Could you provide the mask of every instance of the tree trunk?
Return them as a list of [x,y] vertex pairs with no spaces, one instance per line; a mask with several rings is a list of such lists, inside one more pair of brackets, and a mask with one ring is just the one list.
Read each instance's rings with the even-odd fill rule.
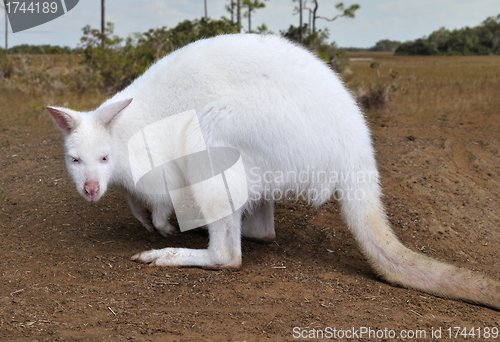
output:
[[316,26],[315,24],[317,16],[316,14],[317,12],[318,7],[318,3],[317,0],[313,1],[315,2],[315,6],[313,11],[313,15],[312,26],[313,34],[315,34],[316,30]]
[[105,0],[101,0],[101,29],[102,39],[101,44],[103,48],[105,44]]
[[318,8],[318,1],[316,0],[314,0],[315,5],[312,16],[312,34],[313,32],[312,40],[312,44],[314,48],[316,33],[316,26],[315,24],[317,15],[316,15]]
[[308,19],[308,26],[311,31],[312,17],[312,12],[309,8]]
[[303,25],[302,8],[302,0],[299,0],[299,15],[300,19],[299,34],[299,40],[302,45],[303,42]]
[[249,29],[248,32],[251,33],[251,9],[249,6],[248,15],[248,25]]
[[241,32],[241,0],[236,0],[237,2],[237,20],[238,28],[238,32]]
[[234,6],[235,8],[234,0],[231,0],[230,9],[231,7],[231,22],[234,23]]
[[207,0],[204,0],[204,5],[205,15],[205,19],[206,21],[208,16],[207,13]]
[[8,21],[7,8],[5,8],[5,48],[7,54],[8,52]]

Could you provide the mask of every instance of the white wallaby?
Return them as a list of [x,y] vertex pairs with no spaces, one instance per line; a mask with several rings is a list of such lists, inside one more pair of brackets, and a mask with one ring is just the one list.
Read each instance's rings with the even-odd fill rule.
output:
[[[65,156],[68,170],[80,193],[89,201],[98,201],[110,185],[124,190],[133,213],[148,230],[156,229],[165,236],[174,229],[167,220],[174,210],[169,195],[150,195],[139,192],[133,180],[127,146],[132,136],[148,125],[178,113],[195,110],[207,147],[229,147],[240,151],[245,166],[249,198],[245,206],[224,218],[208,224],[209,242],[207,249],[168,248],[143,252],[132,256],[134,260],[161,266],[195,266],[211,268],[239,268],[241,264],[241,236],[267,241],[274,240],[273,200],[293,194],[318,207],[336,194],[340,203],[343,217],[375,271],[388,282],[451,298],[455,298],[500,309],[500,282],[474,272],[436,261],[403,246],[390,228],[382,205],[378,174],[370,133],[362,113],[351,95],[336,75],[321,61],[308,51],[277,36],[236,34],[222,36],[195,42],[163,58],[129,86],[93,111],[85,113],[57,107],[46,107],[64,136]],[[190,135],[188,127],[172,127],[164,135],[182,136],[185,144]],[[202,194],[209,199],[211,194]]]

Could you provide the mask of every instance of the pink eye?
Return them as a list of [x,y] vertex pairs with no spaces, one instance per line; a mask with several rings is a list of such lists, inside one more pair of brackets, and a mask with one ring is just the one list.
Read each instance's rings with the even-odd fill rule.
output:
[[108,160],[108,156],[103,156],[105,157],[102,157],[101,161],[103,162],[107,162]]
[[72,163],[76,163],[74,164],[80,163],[80,160],[77,158],[71,157],[71,159]]

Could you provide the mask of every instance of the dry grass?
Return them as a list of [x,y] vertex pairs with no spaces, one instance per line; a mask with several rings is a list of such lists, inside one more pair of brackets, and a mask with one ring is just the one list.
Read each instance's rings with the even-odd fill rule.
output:
[[[420,57],[394,56],[390,53],[370,52],[350,53],[350,57],[361,58],[374,58],[380,65],[381,82],[388,84],[396,83],[403,91],[391,91],[390,108],[414,122],[427,119],[432,120],[453,120],[457,122],[464,122],[480,117],[486,120],[491,115],[498,115],[500,108],[500,56],[456,56]],[[47,105],[67,106],[79,110],[86,110],[97,107],[107,96],[91,91],[82,91],[85,87],[85,74],[74,55],[12,56],[15,67],[13,75],[10,79],[0,81],[0,104],[1,108],[0,121],[1,125],[53,125],[43,109]],[[357,81],[364,85],[377,83],[377,71],[369,66],[372,61],[352,61],[351,67]],[[390,69],[397,71],[399,75],[395,80],[389,76]]]
[[0,79],[0,125],[4,127],[21,126],[29,126],[38,128],[51,127],[53,124],[46,112],[45,106],[49,105],[60,106],[67,106],[76,110],[88,110],[96,107],[105,100],[105,96],[94,91],[84,89],[88,71],[78,63],[78,56],[70,55],[10,55],[10,59],[13,64],[13,71],[10,78]]
[[[393,93],[391,107],[403,115],[416,120],[429,119],[444,119],[462,122],[481,116],[499,115],[500,107],[500,56],[410,56],[394,56],[389,53],[378,53],[374,52],[362,53],[350,53],[350,57],[361,58],[372,58],[379,62],[381,77],[387,77],[387,82],[395,82],[406,91]],[[376,82],[377,78],[376,71],[370,68],[371,61],[353,61],[350,66],[357,78],[364,83]],[[390,68],[400,73],[394,81],[389,80],[389,72]]]

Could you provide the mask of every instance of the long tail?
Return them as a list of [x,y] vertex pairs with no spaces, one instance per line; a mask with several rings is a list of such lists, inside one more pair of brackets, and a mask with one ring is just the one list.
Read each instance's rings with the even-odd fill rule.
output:
[[448,298],[460,299],[469,302],[486,306],[500,310],[500,282],[479,273],[440,262],[419,253],[414,252],[403,245],[394,234],[390,227],[379,199],[374,196],[367,200],[355,203],[341,202],[343,215],[354,234],[365,256],[378,274],[390,283],[397,284]]

